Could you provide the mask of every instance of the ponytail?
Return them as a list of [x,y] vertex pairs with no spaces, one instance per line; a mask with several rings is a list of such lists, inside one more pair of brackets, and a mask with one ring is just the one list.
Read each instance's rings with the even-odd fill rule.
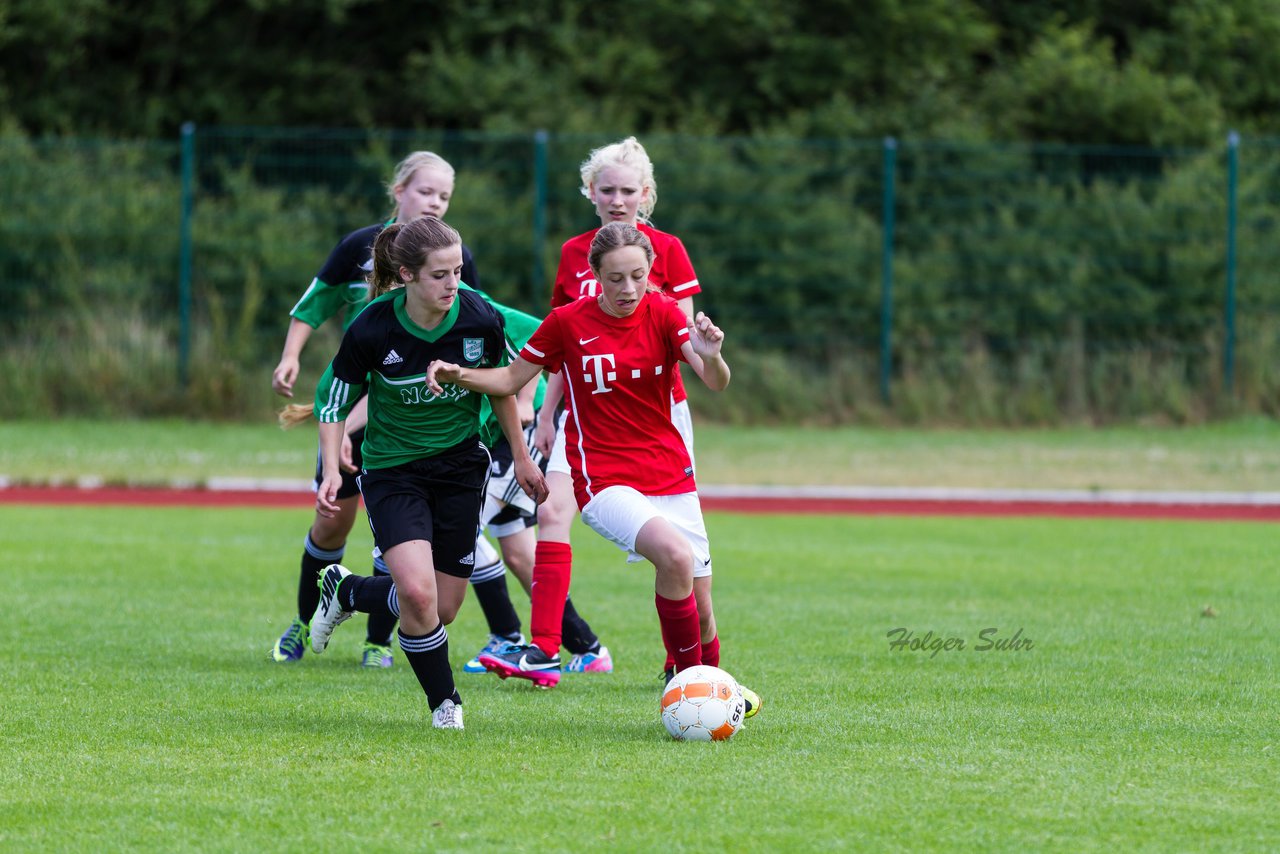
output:
[[368,277],[369,285],[369,301],[375,299],[402,285],[399,276],[399,266],[391,262],[391,251],[396,238],[403,226],[399,223],[392,223],[384,228],[376,237],[372,249],[373,267]]
[[312,420],[314,412],[314,404],[288,404],[276,414],[280,428],[284,430],[291,429],[305,422]]

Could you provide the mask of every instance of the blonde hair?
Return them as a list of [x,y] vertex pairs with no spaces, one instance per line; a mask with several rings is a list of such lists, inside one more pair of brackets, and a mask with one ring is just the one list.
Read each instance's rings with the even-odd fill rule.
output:
[[313,416],[314,404],[288,404],[277,413],[278,425],[285,430],[290,429],[311,420]]
[[456,179],[456,173],[451,164],[442,157],[434,152],[422,150],[413,152],[404,158],[397,166],[392,180],[387,186],[387,192],[393,203],[393,208],[391,218],[399,218],[399,206],[396,200],[396,192],[407,185],[419,169],[426,167],[438,169],[447,173],[452,181]]
[[603,257],[612,251],[627,246],[638,246],[643,250],[650,265],[654,262],[655,253],[651,242],[647,236],[633,225],[619,222],[612,222],[601,227],[593,238],[588,251],[588,262],[593,271],[599,271]]
[[639,221],[648,223],[657,201],[657,190],[652,163],[646,151],[635,137],[631,136],[619,142],[593,149],[579,169],[582,182],[581,193],[591,201],[591,188],[602,171],[609,166],[630,168],[639,172],[642,188],[649,190],[641,202],[637,212]]

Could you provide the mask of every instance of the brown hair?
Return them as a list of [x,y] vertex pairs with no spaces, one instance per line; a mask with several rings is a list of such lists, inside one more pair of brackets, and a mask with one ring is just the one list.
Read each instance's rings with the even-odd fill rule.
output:
[[461,238],[458,232],[438,218],[431,216],[424,216],[407,223],[391,223],[379,233],[372,248],[373,269],[369,277],[369,299],[375,299],[404,284],[399,273],[401,267],[416,272],[426,264],[427,255],[431,252],[461,244]]
[[612,222],[601,227],[592,240],[588,254],[588,261],[591,268],[598,271],[603,257],[613,250],[627,246],[638,246],[644,251],[649,265],[654,261],[655,253],[649,238],[635,226],[619,222]]

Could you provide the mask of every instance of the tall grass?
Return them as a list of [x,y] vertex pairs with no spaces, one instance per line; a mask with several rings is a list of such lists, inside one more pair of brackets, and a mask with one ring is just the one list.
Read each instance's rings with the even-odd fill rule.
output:
[[[1198,351],[1133,346],[1084,355],[1072,343],[1046,344],[1000,360],[982,345],[928,352],[903,352],[891,380],[891,401],[881,400],[878,354],[845,351],[818,365],[785,354],[729,348],[726,355],[734,370],[731,388],[721,395],[707,392],[687,370],[691,404],[700,420],[729,424],[874,425],[1001,427],[1139,423],[1194,424],[1250,413],[1280,415],[1280,335],[1280,324],[1261,328],[1240,352],[1233,392],[1227,393],[1209,342]],[[268,420],[282,401],[270,392],[270,373],[279,354],[244,330],[244,317],[215,313],[209,327],[196,330],[192,338],[190,368],[184,382],[174,336],[137,311],[106,310],[91,323],[63,321],[55,335],[21,336],[0,350],[0,412],[7,418],[176,416],[220,420]],[[296,393],[305,400],[337,343],[337,330],[330,328],[312,339]]]
[[687,383],[694,411],[703,419],[733,424],[875,425],[1009,427],[1139,423],[1197,424],[1250,412],[1275,413],[1280,392],[1280,333],[1280,324],[1259,324],[1239,355],[1233,393],[1225,390],[1217,341],[1207,340],[1199,347],[1121,345],[1087,347],[1078,341],[1032,342],[1012,353],[997,353],[983,341],[953,342],[941,347],[905,346],[895,352],[896,367],[890,378],[890,401],[882,400],[879,353],[842,350],[819,364],[783,353],[753,352],[728,346],[725,354],[733,369],[732,385],[725,394],[709,394],[695,381]]
[[[864,141],[653,138],[648,144],[665,170],[660,226],[683,236],[705,286],[697,302],[725,327],[737,381],[728,396],[693,398],[700,417],[731,423],[1029,425],[1146,421],[1194,423],[1241,413],[1272,413],[1280,396],[1280,277],[1269,225],[1280,213],[1269,189],[1280,172],[1280,149],[1257,143],[1239,184],[1238,318],[1235,351],[1226,351],[1224,162],[1220,151],[1101,150],[1027,146],[902,145],[898,167],[888,402],[880,395],[884,237],[881,146]],[[176,143],[32,139],[10,129],[0,135],[0,180],[7,198],[0,212],[0,417],[167,415],[231,419],[266,417],[275,404],[267,388],[294,303],[341,234],[387,214],[381,181],[401,148],[445,146],[463,165],[451,218],[478,255],[485,290],[518,307],[541,312],[560,237],[592,224],[576,185],[576,163],[592,139],[556,136],[543,208],[536,206],[528,141],[517,134],[313,134],[204,128],[197,147],[189,325],[182,327],[179,273],[181,184]],[[334,335],[311,344],[299,391],[304,397],[336,344]],[[542,211],[546,233],[527,233]]]

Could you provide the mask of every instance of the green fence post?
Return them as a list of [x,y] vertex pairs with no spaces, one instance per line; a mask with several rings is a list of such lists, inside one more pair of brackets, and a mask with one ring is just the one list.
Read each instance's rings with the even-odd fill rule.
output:
[[178,361],[180,386],[185,390],[188,386],[189,374],[191,310],[191,282],[193,254],[192,235],[193,194],[194,190],[195,124],[189,121],[181,125],[181,197],[179,296],[179,357]]
[[549,295],[546,291],[542,261],[542,254],[546,236],[547,224],[546,210],[548,202],[548,153],[549,133],[544,129],[538,129],[534,135],[534,174],[533,251],[531,277],[530,281],[532,305],[537,311],[549,303]]
[[1236,338],[1236,327],[1237,227],[1238,154],[1240,138],[1238,132],[1232,130],[1228,135],[1227,163],[1228,173],[1226,271],[1226,288],[1224,312],[1224,384],[1228,396],[1234,396],[1234,362]]
[[882,215],[883,229],[881,325],[880,334],[880,391],[883,402],[887,405],[891,402],[890,379],[892,366],[891,343],[892,317],[893,263],[896,159],[897,143],[894,137],[885,137],[883,144],[883,181],[884,185]]

